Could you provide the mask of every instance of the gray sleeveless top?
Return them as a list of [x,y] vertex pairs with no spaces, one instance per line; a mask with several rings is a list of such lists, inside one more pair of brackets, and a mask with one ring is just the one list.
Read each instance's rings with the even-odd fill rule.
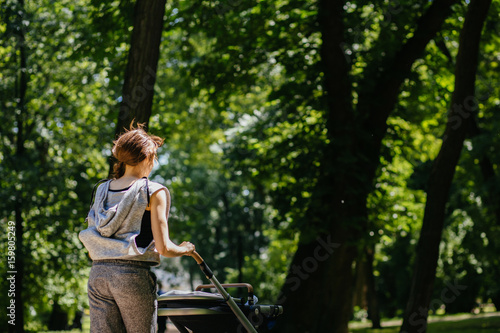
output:
[[165,187],[158,183],[149,181],[146,177],[138,180],[128,188],[120,191],[109,191],[110,180],[105,182],[97,188],[94,201],[87,216],[88,228],[79,233],[79,238],[88,251],[92,260],[114,259],[133,260],[147,262],[157,266],[160,262],[160,256],[155,247],[154,240],[145,247],[137,246],[136,239],[141,232],[142,219],[149,201],[149,196]]

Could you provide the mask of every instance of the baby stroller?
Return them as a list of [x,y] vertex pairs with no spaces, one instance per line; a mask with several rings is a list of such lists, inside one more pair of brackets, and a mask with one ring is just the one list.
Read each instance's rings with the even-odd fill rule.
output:
[[[177,329],[182,333],[221,333],[268,332],[273,326],[276,317],[283,313],[283,307],[279,305],[263,305],[257,304],[257,299],[254,295],[253,288],[250,284],[220,284],[201,257],[195,252],[193,256],[197,261],[200,267],[212,284],[198,286],[194,292],[171,291],[158,296],[158,316],[167,316]],[[247,288],[247,298],[234,298],[229,295],[224,288]],[[219,293],[204,292],[203,289],[217,289]]]

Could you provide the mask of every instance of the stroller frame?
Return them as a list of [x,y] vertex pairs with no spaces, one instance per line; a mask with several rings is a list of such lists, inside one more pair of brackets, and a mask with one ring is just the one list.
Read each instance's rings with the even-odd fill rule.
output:
[[[223,296],[217,293],[202,292],[201,289],[215,288],[215,285],[201,285],[196,288],[194,292],[187,292],[173,291],[163,294],[158,297],[158,316],[167,316],[180,333],[189,333],[188,329],[195,333],[220,333],[247,332],[248,328],[243,325],[240,318],[234,315]],[[224,288],[247,288],[248,293],[248,297],[245,303],[245,298],[240,299],[231,297],[232,301],[236,304],[252,327],[254,332],[260,328],[264,328],[283,312],[282,306],[278,305],[258,305],[254,304],[253,287],[249,284],[244,283],[240,284],[226,284],[220,285]]]

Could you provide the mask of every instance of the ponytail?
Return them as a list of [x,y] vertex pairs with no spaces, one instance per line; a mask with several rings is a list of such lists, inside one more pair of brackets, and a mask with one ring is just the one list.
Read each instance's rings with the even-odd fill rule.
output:
[[138,124],[138,128],[131,128],[117,138],[113,143],[112,154],[115,161],[113,168],[113,175],[116,179],[122,177],[125,173],[126,165],[134,166],[146,159],[153,161],[155,157],[157,149],[162,145],[164,140],[157,136],[151,135],[144,131],[143,126],[145,125]]
[[125,172],[125,163],[120,161],[116,161],[113,167],[113,177],[117,179],[123,176]]

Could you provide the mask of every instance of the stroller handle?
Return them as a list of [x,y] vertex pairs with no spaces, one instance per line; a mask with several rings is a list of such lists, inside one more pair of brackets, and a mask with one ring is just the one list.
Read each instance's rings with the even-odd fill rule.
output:
[[[248,294],[247,299],[248,297],[248,304],[253,305],[254,303],[254,294],[253,287],[251,284],[247,283],[228,283],[226,284],[221,284],[222,287],[227,288],[247,288]],[[204,285],[200,285],[196,287],[195,291],[199,291],[203,289],[212,288],[216,288],[216,286],[212,284],[206,284]]]
[[198,264],[202,264],[204,261],[202,257],[195,251],[194,251],[189,255],[194,258]]
[[207,279],[211,280],[213,276],[213,272],[211,270],[205,262],[203,258],[195,251],[194,251],[189,255],[194,258],[207,278]]
[[238,319],[245,329],[250,333],[258,333],[250,322],[245,316],[239,307],[238,307],[233,299],[219,282],[201,256],[195,251],[194,251],[189,255],[194,258],[200,267],[200,268],[205,275],[212,283],[222,296],[226,302]]

